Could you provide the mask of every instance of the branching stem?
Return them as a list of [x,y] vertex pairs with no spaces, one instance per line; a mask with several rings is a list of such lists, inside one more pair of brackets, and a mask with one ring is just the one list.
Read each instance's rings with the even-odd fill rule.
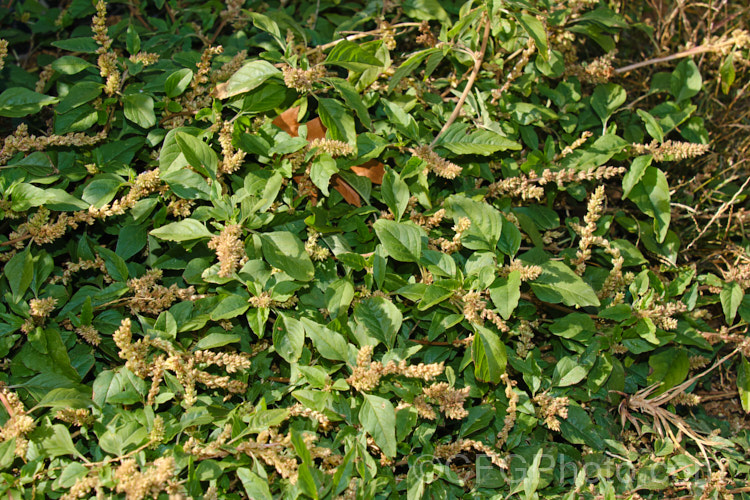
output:
[[441,135],[449,128],[459,115],[467,97],[471,90],[481,67],[485,54],[488,41],[491,30],[491,24],[489,20],[486,16],[483,16],[485,28],[479,53],[474,55],[474,67],[469,77],[463,92],[461,95],[457,104],[449,118],[431,143],[431,147],[435,145]]

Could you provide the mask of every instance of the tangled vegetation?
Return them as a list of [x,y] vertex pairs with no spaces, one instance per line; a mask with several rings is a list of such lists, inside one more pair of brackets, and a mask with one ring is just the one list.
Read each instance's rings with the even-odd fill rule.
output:
[[750,17],[742,6],[594,0],[403,0],[288,2],[160,0],[121,2],[8,0],[0,9],[0,260],[3,264],[0,312],[0,496],[10,499],[55,498],[505,498],[536,499],[735,498],[750,492],[750,434],[745,412],[750,411],[750,245],[746,234],[750,111],[746,97],[750,35],[739,27]]

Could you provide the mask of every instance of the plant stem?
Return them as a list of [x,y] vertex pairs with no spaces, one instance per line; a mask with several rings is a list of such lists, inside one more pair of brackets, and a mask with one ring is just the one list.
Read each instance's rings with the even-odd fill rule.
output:
[[486,15],[483,16],[485,27],[481,47],[479,53],[475,55],[474,62],[474,67],[469,77],[463,92],[461,95],[457,104],[449,118],[431,143],[431,147],[435,145],[441,135],[449,128],[459,115],[467,97],[471,90],[481,67],[485,54],[491,27],[489,20]]
[[616,69],[615,70],[615,74],[621,74],[636,69],[654,64],[671,61],[673,60],[709,52],[715,52],[726,44],[720,44],[718,45],[702,45],[680,52],[666,56],[647,60],[636,63]]

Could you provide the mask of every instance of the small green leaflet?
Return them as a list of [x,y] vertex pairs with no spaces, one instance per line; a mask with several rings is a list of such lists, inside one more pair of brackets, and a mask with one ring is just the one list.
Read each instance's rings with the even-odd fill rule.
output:
[[641,179],[637,184],[635,184],[629,194],[629,198],[633,200],[641,211],[653,218],[654,232],[658,243],[664,242],[668,231],[671,217],[670,196],[668,182],[664,173],[659,169],[652,166],[647,166]]
[[344,337],[340,334],[307,318],[301,318],[301,322],[304,326],[305,331],[312,341],[315,347],[322,356],[327,359],[337,361],[348,361],[349,355],[349,345]]
[[324,62],[323,64],[340,66],[355,72],[361,72],[373,68],[380,68],[384,63],[368,52],[358,44],[347,40],[343,40],[335,45]]
[[377,236],[390,257],[396,260],[404,262],[418,262],[421,255],[421,239],[423,235],[423,231],[418,227],[411,223],[401,223],[381,218],[376,221],[373,226]]
[[216,94],[219,99],[224,99],[253,90],[270,78],[281,76],[281,71],[276,68],[269,62],[262,60],[254,60],[246,64],[230,77],[228,81],[220,86],[217,85]]
[[387,457],[392,457],[396,456],[397,448],[395,428],[396,424],[395,409],[389,400],[374,395],[364,394],[364,401],[359,412],[359,419],[363,427],[373,438],[375,442]]
[[475,367],[475,378],[486,382],[499,383],[501,375],[505,372],[507,360],[506,349],[498,334],[478,324],[473,325],[476,333],[472,345],[472,357]]
[[744,297],[745,293],[742,287],[737,282],[733,281],[723,285],[720,294],[720,299],[724,315],[727,323],[731,325],[734,321],[738,309]]
[[171,223],[151,231],[151,235],[164,240],[182,242],[197,239],[213,237],[213,234],[201,223],[194,219],[184,219],[182,221]]
[[22,117],[39,112],[45,106],[58,103],[58,98],[41,94],[22,87],[14,87],[6,90],[0,95],[0,116],[9,117]]
[[261,235],[262,248],[264,258],[270,265],[283,271],[296,280],[303,281],[309,281],[313,279],[315,271],[311,260],[304,247],[303,243],[297,236],[290,232],[286,231],[275,231],[277,232],[266,233]]
[[747,413],[750,413],[750,363],[744,356],[740,356],[738,363],[737,376],[736,384],[738,389],[743,410]]

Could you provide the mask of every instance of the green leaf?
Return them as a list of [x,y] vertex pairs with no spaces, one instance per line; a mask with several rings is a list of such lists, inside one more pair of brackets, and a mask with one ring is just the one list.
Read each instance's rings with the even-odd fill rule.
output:
[[387,116],[391,124],[400,132],[405,136],[415,141],[419,140],[419,128],[413,116],[405,111],[399,104],[393,103],[384,99],[381,99]]
[[728,94],[731,87],[735,80],[736,74],[735,67],[733,63],[733,52],[730,52],[725,58],[720,67],[719,72],[721,80],[721,89],[724,94]]
[[141,41],[139,36],[136,30],[132,24],[128,26],[126,33],[126,48],[128,52],[132,55],[136,54],[140,51],[141,45]]
[[379,68],[383,67],[384,63],[368,52],[360,45],[347,40],[343,40],[335,45],[324,62],[323,64],[339,66],[357,72],[362,72],[372,68]]
[[508,320],[518,304],[520,297],[521,280],[519,271],[513,271],[506,277],[498,278],[489,289],[490,296],[495,306],[500,313],[503,319]]
[[638,116],[642,119],[645,125],[646,130],[650,136],[660,143],[664,142],[664,133],[661,126],[655,118],[649,113],[643,110],[639,109],[635,112],[637,112]]
[[360,325],[365,328],[368,334],[384,343],[389,349],[393,347],[398,332],[402,326],[403,316],[400,310],[391,302],[382,297],[371,297],[360,302],[354,309],[354,320]]
[[744,297],[745,293],[743,289],[739,283],[732,281],[733,282],[724,283],[720,295],[720,299],[724,315],[727,323],[731,325],[734,321],[738,309]]
[[192,81],[194,74],[192,70],[187,68],[184,68],[173,72],[168,76],[165,82],[165,92],[168,98],[173,98],[179,96],[185,91]]
[[599,117],[606,122],[609,117],[626,101],[626,91],[620,86],[613,83],[609,83],[596,86],[591,98],[591,106]]
[[265,259],[270,265],[283,271],[296,280],[303,281],[311,281],[315,275],[315,270],[311,260],[305,249],[301,240],[291,232],[284,231],[260,234],[261,239],[263,255]]
[[322,357],[330,360],[339,361],[348,361],[349,357],[349,345],[344,337],[340,334],[307,318],[301,318],[301,322],[304,326],[305,331],[312,341],[314,346]]
[[654,232],[658,243],[664,242],[668,231],[671,217],[670,196],[668,182],[664,173],[659,169],[652,166],[647,166],[642,178],[632,189],[628,197],[634,201],[641,211],[653,218]]
[[464,133],[466,127],[460,126],[453,126],[441,137],[436,146],[445,148],[458,155],[481,155],[486,156],[494,154],[498,151],[513,150],[520,150],[522,146],[518,143],[492,131],[484,129],[477,130],[468,135]]
[[29,435],[30,439],[45,455],[48,458],[67,455],[82,456],[80,452],[76,449],[68,430],[63,424],[56,424],[51,426],[43,426],[38,428]]
[[181,221],[168,224],[156,229],[152,230],[149,234],[161,239],[169,241],[175,241],[179,242],[205,238],[210,238],[214,236],[203,224],[194,219],[185,219]]
[[374,223],[373,227],[379,240],[390,257],[396,260],[404,262],[418,262],[421,255],[421,240],[423,235],[423,231],[415,225],[410,223],[400,223],[386,219],[381,218]]
[[86,37],[77,37],[54,41],[50,43],[53,46],[69,52],[80,52],[93,54],[98,50],[99,46],[90,35]]
[[738,363],[736,384],[738,389],[739,394],[742,407],[746,413],[750,413],[750,363],[744,356],[740,356]]
[[396,427],[395,409],[389,400],[376,396],[367,394],[363,394],[364,400],[359,412],[359,419],[365,431],[372,436],[375,442],[387,457],[395,457],[397,450],[395,427]]
[[17,253],[4,266],[4,273],[10,286],[13,296],[16,301],[20,300],[33,281],[34,267],[33,257],[27,246],[27,251]]
[[596,326],[593,320],[587,314],[577,313],[571,313],[561,318],[554,320],[554,324],[550,325],[549,330],[556,335],[568,339],[570,339],[585,343],[592,338],[596,331]]
[[222,93],[217,91],[217,95],[220,99],[224,99],[250,91],[259,86],[270,78],[281,76],[281,71],[268,62],[263,60],[254,60],[247,63],[230,77],[222,89]]
[[349,306],[354,298],[354,288],[350,280],[345,278],[337,280],[328,285],[325,294],[325,304],[331,319],[334,319],[345,314],[348,310]]
[[577,384],[585,378],[590,368],[582,365],[577,359],[571,356],[565,356],[558,361],[553,372],[552,385],[558,387],[565,387]]
[[75,84],[58,104],[54,110],[59,114],[63,114],[82,105],[90,102],[99,96],[102,92],[104,86],[102,84],[95,82],[84,81]]
[[125,117],[141,127],[146,128],[153,127],[156,123],[156,116],[154,110],[154,101],[150,96],[139,94],[123,95],[124,111]]
[[463,233],[461,240],[464,247],[474,250],[494,250],[500,238],[503,228],[502,217],[499,211],[487,203],[473,200],[463,195],[451,195],[445,201],[444,205],[448,214],[456,223],[461,218],[466,217],[472,222],[468,230]]
[[472,345],[472,357],[475,367],[475,377],[479,380],[496,384],[500,382],[500,378],[506,369],[507,360],[506,349],[498,334],[478,324],[473,325],[476,333]]
[[441,52],[441,48],[428,48],[415,53],[405,60],[396,70],[390,80],[387,93],[391,93],[403,78],[410,74],[426,59],[432,55]]
[[38,407],[61,408],[86,408],[93,405],[92,396],[92,391],[90,387],[83,385],[77,385],[72,388],[57,388],[50,391],[34,406]]
[[271,500],[274,498],[271,494],[268,481],[263,479],[249,469],[243,467],[237,468],[237,476],[240,480],[246,493],[250,499],[259,500]]
[[175,136],[175,140],[180,150],[190,166],[207,176],[216,179],[218,163],[218,155],[206,143],[194,136],[184,132],[177,132]]
[[650,166],[652,161],[652,155],[644,155],[635,158],[632,162],[628,172],[624,175],[622,183],[623,191],[623,198],[628,198],[634,186],[640,182],[646,170],[646,168]]
[[409,189],[406,183],[400,177],[398,173],[389,168],[385,172],[381,189],[381,193],[386,204],[394,215],[397,222],[399,222],[407,207],[410,195]]
[[327,128],[331,138],[352,144],[356,144],[356,132],[354,119],[350,112],[349,108],[345,106],[338,100],[327,98],[319,98],[318,112],[323,125]]
[[671,75],[670,86],[670,90],[677,102],[689,99],[698,94],[702,87],[702,78],[699,70],[693,59],[683,59],[677,66]]
[[305,333],[302,323],[298,320],[287,315],[280,313],[274,325],[272,338],[274,347],[277,353],[285,360],[290,363],[296,363],[302,354],[304,345]]
[[45,106],[57,103],[60,99],[53,97],[41,94],[22,87],[13,87],[4,91],[0,96],[0,116],[17,118],[37,113]]
[[68,211],[88,209],[89,205],[61,189],[53,188],[42,189],[27,183],[15,184],[11,191],[12,200],[11,209],[15,211],[25,211],[29,208],[43,205],[53,210]]
[[405,0],[401,3],[401,7],[405,13],[409,16],[419,20],[438,20],[450,26],[451,21],[450,17],[444,9],[439,0]]
[[210,314],[211,320],[216,321],[234,318],[244,313],[248,309],[250,305],[246,296],[235,294],[229,295],[222,295],[218,304],[214,310]]
[[321,154],[314,159],[310,173],[310,178],[315,185],[320,189],[323,195],[329,196],[329,187],[330,179],[334,174],[338,173],[338,169],[336,166],[336,161],[328,154]]
[[529,14],[523,13],[519,14],[514,14],[514,17],[533,40],[540,54],[545,61],[549,59],[549,53],[546,30],[543,23],[535,17]]
[[557,261],[548,261],[541,264],[543,272],[531,285],[532,290],[539,299],[545,302],[557,303],[561,302],[568,306],[584,307],[589,306],[599,306],[600,302],[591,286],[586,283],[568,267],[564,263]]
[[653,394],[660,394],[684,381],[689,373],[690,367],[689,357],[686,350],[674,347],[664,350],[660,353],[654,354],[649,357],[649,364],[651,371],[646,381],[649,385],[661,382],[660,388]]
[[51,68],[60,73],[67,75],[74,75],[94,65],[83,59],[75,56],[61,56],[51,63]]
[[234,333],[227,333],[213,332],[203,337],[196,343],[192,346],[192,350],[196,351],[201,350],[213,349],[234,343],[239,343],[241,340],[241,335]]

